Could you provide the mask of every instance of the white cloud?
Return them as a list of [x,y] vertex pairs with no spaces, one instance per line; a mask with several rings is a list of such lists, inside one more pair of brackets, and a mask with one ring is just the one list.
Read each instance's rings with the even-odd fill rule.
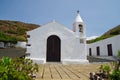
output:
[[100,36],[90,36],[92,37],[87,37],[87,41],[88,40],[94,39]]

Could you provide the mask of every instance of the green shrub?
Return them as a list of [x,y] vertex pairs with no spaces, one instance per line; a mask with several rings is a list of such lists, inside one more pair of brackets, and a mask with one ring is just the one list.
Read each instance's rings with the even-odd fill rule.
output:
[[120,70],[114,70],[110,76],[110,79],[113,80],[120,80]]
[[[101,65],[99,68],[100,69],[100,73],[107,73],[108,79],[109,80],[120,80],[120,61],[119,60],[114,62],[113,62],[112,66],[113,70],[112,68],[113,71],[110,73],[111,70],[109,65],[104,65],[106,66]],[[120,59],[120,49],[118,52],[118,56]]]
[[7,35],[2,32],[0,32],[0,41],[5,42],[10,42],[16,44],[17,43],[17,39],[13,37]]
[[[113,67],[114,65],[113,71],[110,75],[110,79],[113,80],[120,80],[120,67],[119,60],[115,62],[114,61]],[[120,49],[118,52],[118,56],[120,59]]]
[[33,64],[32,60],[23,58],[12,59],[8,57],[3,57],[1,61],[0,62],[0,80],[32,80],[32,77],[31,76],[37,72],[38,72],[38,65],[37,64]]
[[26,30],[22,28],[18,27],[17,28],[17,34],[22,35],[26,34]]
[[108,75],[110,71],[111,70],[109,65],[105,65],[103,69],[106,73],[107,72]]
[[118,50],[118,56],[120,59],[120,50]]
[[23,35],[15,37],[18,39],[16,40],[22,41],[26,41],[27,40],[25,36]]
[[88,45],[89,43],[93,43],[98,41],[106,39],[110,37],[115,36],[113,35],[109,36],[101,36],[95,39],[89,40],[87,41]]
[[15,30],[11,29],[10,28],[7,32],[7,33],[12,34],[17,34],[17,32]]
[[99,69],[100,73],[101,74],[102,74],[106,76],[106,78],[109,78],[110,73],[111,69],[109,65],[102,65],[99,67],[100,71]]

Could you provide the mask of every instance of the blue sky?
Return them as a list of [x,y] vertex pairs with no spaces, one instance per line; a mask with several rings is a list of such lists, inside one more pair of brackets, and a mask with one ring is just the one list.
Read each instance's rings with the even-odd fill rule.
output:
[[72,25],[74,20],[76,16],[76,11],[79,10],[80,12],[80,14],[86,26],[86,29],[87,37],[94,36],[99,36],[101,35],[108,30],[120,24],[120,5],[119,7],[120,0],[0,0],[0,20],[11,20],[20,21],[28,23],[33,23],[37,24],[42,25],[49,22],[53,20],[55,20],[71,29],[72,29]]

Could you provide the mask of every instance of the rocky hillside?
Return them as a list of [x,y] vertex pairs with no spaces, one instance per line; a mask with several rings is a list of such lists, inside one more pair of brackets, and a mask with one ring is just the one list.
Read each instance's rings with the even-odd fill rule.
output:
[[87,43],[93,43],[107,38],[115,36],[120,34],[120,25],[119,25],[115,27],[106,32],[101,36],[95,39],[89,40],[88,39]]
[[[18,21],[14,21],[4,20],[0,20],[0,31],[2,34],[3,35],[4,33],[5,36],[4,37],[8,36],[6,37],[11,37],[16,39],[20,41],[26,41],[26,31],[32,30],[39,27],[41,25],[31,24],[30,24]],[[0,37],[0,41],[1,39],[2,37]]]

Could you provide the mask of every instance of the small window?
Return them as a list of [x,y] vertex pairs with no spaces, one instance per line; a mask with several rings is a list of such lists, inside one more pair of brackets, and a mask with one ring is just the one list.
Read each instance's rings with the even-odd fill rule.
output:
[[30,35],[27,35],[27,38],[30,38]]
[[26,44],[26,46],[31,46],[31,44]]
[[108,52],[108,56],[113,56],[112,45],[113,44],[108,44],[107,47]]
[[80,23],[79,26],[79,32],[83,32],[83,27]]
[[89,56],[92,56],[92,50],[93,49],[89,48]]
[[100,47],[98,47],[100,46],[96,47],[97,52],[97,56],[100,56]]
[[80,39],[80,43],[84,43],[84,39]]

